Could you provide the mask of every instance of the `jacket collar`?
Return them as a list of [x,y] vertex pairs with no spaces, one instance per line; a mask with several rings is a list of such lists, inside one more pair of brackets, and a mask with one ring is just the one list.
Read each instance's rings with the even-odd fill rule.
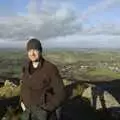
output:
[[[43,57],[39,60],[40,62],[38,66],[38,69],[41,69],[43,66],[45,59]],[[32,61],[28,60],[27,65],[27,70],[29,74],[29,70],[31,63],[32,65]]]

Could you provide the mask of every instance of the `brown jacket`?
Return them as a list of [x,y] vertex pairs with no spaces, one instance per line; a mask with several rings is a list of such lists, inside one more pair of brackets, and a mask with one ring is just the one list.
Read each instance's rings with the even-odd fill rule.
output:
[[44,59],[43,58],[40,65],[39,65],[37,70],[31,75],[29,71],[29,70],[31,63],[32,62],[28,62],[24,68],[23,71],[22,79],[23,81],[21,88],[21,97],[24,104],[29,107],[32,105],[38,105],[42,107],[44,109],[50,111],[52,111],[57,107],[64,101],[65,97],[65,91],[62,79],[61,78],[58,70],[56,66],[53,64],[49,62]]

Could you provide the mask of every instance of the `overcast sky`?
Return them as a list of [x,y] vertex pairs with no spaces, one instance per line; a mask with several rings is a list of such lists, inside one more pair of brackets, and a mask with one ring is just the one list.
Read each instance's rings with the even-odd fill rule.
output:
[[46,47],[78,47],[82,48],[91,47],[109,47],[116,48],[120,47],[120,0],[0,0],[0,47],[25,47],[26,41],[31,37],[36,37],[41,40],[42,44]]

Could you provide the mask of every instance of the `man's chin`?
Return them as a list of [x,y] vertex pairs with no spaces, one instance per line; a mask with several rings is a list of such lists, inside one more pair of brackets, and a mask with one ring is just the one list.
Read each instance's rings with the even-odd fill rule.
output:
[[30,59],[31,62],[35,62],[37,60],[33,59]]

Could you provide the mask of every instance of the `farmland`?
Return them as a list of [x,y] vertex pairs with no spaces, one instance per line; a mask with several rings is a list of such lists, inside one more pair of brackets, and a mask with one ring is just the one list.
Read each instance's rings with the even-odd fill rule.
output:
[[[53,49],[55,50],[48,50],[44,51],[43,55],[45,59],[50,61],[55,64],[58,68],[65,84],[65,85],[69,85],[70,84],[70,80],[80,82],[87,83],[91,85],[96,85],[102,89],[102,91],[107,91],[114,97],[115,97],[118,102],[120,101],[119,92],[119,88],[120,82],[119,77],[120,79],[120,55],[119,50],[76,50],[78,51],[72,50],[57,50]],[[12,51],[7,50],[4,50],[0,51],[0,81],[1,85],[0,90],[0,95],[1,99],[8,98],[10,98],[14,96],[19,96],[20,86],[18,85],[21,78],[22,66],[24,65],[26,58],[27,60],[27,55],[26,51],[20,50],[14,51],[16,50],[10,50]],[[81,85],[76,87],[73,91],[72,96],[75,96],[75,94],[80,95],[86,86],[86,85],[81,86]],[[110,105],[114,103],[114,102],[113,98],[109,98],[108,97],[107,102],[108,100]],[[85,96],[89,96],[88,92]],[[108,89],[110,85],[111,87],[112,88]],[[98,91],[98,95],[99,97],[99,93]],[[109,100],[108,99],[111,99],[111,101]],[[105,92],[101,93],[104,94],[104,93]],[[11,82],[8,81],[10,80]]]
[[[58,67],[62,77],[78,79],[79,80],[89,80],[97,81],[97,78],[102,81],[103,81],[103,78],[105,81],[107,76],[110,80],[112,79],[116,79],[120,78],[120,55],[119,51],[96,51],[98,52],[91,50],[93,51],[68,51],[56,50],[58,51],[52,50],[53,51],[48,50],[43,53],[44,58],[48,60],[57,65],[57,67]],[[27,53],[21,50],[22,51],[1,51],[0,54],[0,76],[4,76],[9,78],[13,78],[15,77],[19,78],[20,76],[21,71],[27,55]],[[102,78],[102,79],[99,78],[103,77]],[[105,76],[105,80],[104,78]]]

